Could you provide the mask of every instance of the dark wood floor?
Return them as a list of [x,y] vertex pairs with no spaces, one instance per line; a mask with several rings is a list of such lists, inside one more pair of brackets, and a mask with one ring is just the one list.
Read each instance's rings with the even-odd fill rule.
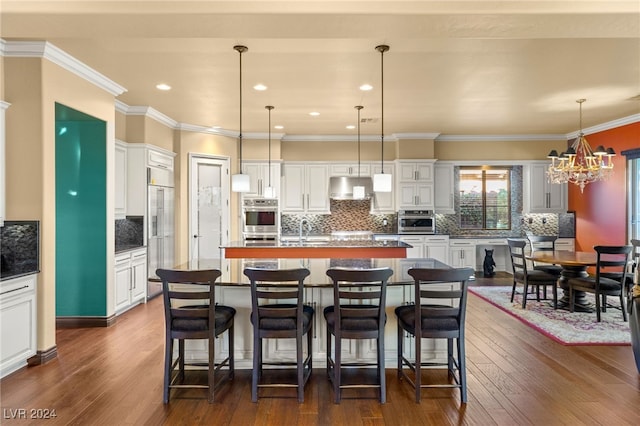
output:
[[[201,393],[175,398],[167,405],[162,405],[163,317],[160,298],[120,316],[114,327],[97,329],[66,329],[57,331],[58,358],[45,365],[23,369],[0,381],[2,424],[152,425],[169,424],[297,425],[386,424],[391,425],[446,424],[513,425],[640,424],[640,383],[631,348],[627,346],[594,346],[570,347],[559,345],[475,296],[469,295],[467,324],[467,345],[469,401],[466,406],[460,406],[458,393],[450,390],[427,392],[420,404],[415,404],[410,386],[397,380],[394,369],[387,370],[388,390],[387,403],[381,406],[376,399],[349,399],[336,406],[324,370],[315,370],[307,388],[304,403],[298,404],[295,398],[263,398],[256,404],[250,402],[250,371],[238,371],[233,383],[221,389],[218,402],[209,405]],[[55,409],[56,417],[50,420],[10,420],[17,409],[25,409],[28,418],[32,409]],[[509,284],[505,277],[489,280],[479,279],[474,285]]]

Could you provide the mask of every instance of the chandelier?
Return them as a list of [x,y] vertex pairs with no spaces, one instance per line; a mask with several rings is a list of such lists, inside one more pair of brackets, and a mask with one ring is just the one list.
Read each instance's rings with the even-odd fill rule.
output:
[[580,130],[577,137],[571,147],[559,155],[556,150],[552,150],[548,156],[551,160],[547,173],[548,182],[556,184],[573,183],[579,186],[582,193],[586,185],[591,182],[608,180],[613,173],[613,164],[612,159],[615,155],[615,151],[611,148],[606,149],[601,145],[594,150],[592,150],[584,135],[582,128],[582,105],[587,99],[579,99],[576,101],[580,106]]

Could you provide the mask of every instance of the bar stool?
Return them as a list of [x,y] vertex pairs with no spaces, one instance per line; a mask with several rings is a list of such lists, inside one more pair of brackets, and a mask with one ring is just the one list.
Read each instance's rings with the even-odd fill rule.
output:
[[[163,402],[169,403],[171,388],[201,388],[208,389],[208,403],[214,402],[214,393],[217,388],[234,377],[234,320],[236,309],[215,303],[215,282],[221,275],[220,270],[197,270],[193,271],[158,269],[156,273],[162,281],[166,331]],[[208,362],[186,362],[184,355],[185,339],[208,339]],[[209,369],[207,385],[185,383],[185,366],[205,366]],[[228,330],[229,354],[223,361],[215,362],[215,339]],[[171,284],[188,284],[202,286],[201,291],[173,286]],[[173,362],[173,351],[174,339],[178,340],[178,356]],[[227,365],[227,372],[216,380],[216,373],[222,370]],[[188,305],[189,301],[198,303],[202,300],[207,300],[207,304]]]
[[[355,388],[380,388],[380,403],[386,403],[386,390],[384,362],[384,326],[386,322],[386,315],[385,310],[387,281],[394,272],[389,268],[361,269],[332,268],[325,273],[333,280],[334,298],[334,305],[325,308],[324,313],[327,329],[327,374],[334,387],[334,403],[340,403],[342,389]],[[342,362],[342,339],[377,339],[377,363],[361,362],[346,363]],[[350,368],[375,365],[377,369],[377,384],[344,384],[342,378],[342,367]],[[332,355],[331,335],[335,337],[335,350]]]
[[[312,328],[314,312],[313,307],[303,304],[303,281],[311,273],[305,268],[273,270],[252,268],[246,268],[243,273],[251,280],[251,293],[252,303],[251,322],[253,326],[254,343],[253,348],[252,402],[258,402],[258,388],[275,387],[296,387],[298,402],[304,402],[304,387],[312,373]],[[263,339],[280,339],[282,338],[293,338],[296,342],[296,361],[263,362]],[[289,366],[296,365],[296,382],[262,383],[263,365]],[[306,333],[307,339],[307,354],[303,359],[303,337]],[[283,299],[290,299],[290,303],[284,303]],[[288,283],[288,288],[282,288]],[[290,285],[295,282],[295,287]]]

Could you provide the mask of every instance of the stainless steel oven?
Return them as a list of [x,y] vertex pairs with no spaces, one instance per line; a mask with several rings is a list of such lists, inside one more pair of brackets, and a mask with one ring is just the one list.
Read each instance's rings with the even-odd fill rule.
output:
[[274,199],[245,199],[243,202],[243,238],[246,240],[265,240],[276,239],[278,236],[279,228],[278,223],[279,219],[278,200]]
[[435,216],[433,210],[402,210],[398,212],[398,234],[431,234],[435,233]]

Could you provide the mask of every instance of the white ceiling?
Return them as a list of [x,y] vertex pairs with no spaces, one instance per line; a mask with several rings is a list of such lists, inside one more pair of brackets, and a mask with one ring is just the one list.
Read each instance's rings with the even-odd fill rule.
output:
[[[579,130],[577,98],[586,98],[583,123],[585,128],[640,113],[640,1],[554,1],[431,1],[332,1],[294,0],[274,1],[130,1],[66,0],[62,1],[0,0],[0,37],[5,40],[46,40],[127,89],[118,99],[130,106],[148,106],[181,123],[200,126],[218,126],[236,132],[239,128],[239,56],[232,46],[243,43],[249,50],[243,56],[243,132],[267,133],[268,127],[266,105],[274,105],[271,122],[285,127],[274,132],[290,135],[356,135],[344,126],[357,123],[356,105],[363,105],[361,134],[379,136],[381,129],[380,55],[374,46],[390,44],[390,51],[384,54],[384,133],[435,133],[445,135],[534,135],[565,134]],[[157,82],[173,86],[169,93],[155,90]],[[269,89],[259,93],[252,88],[255,83],[264,83]],[[369,93],[358,90],[363,82],[375,86]],[[311,111],[321,112],[317,118],[307,115]]]

